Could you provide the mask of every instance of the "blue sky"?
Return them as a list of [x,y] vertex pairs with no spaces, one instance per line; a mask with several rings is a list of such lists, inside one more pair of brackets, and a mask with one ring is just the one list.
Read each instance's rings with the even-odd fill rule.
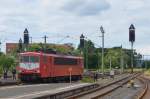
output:
[[149,37],[150,33],[150,16],[149,12],[150,6],[150,0],[0,0],[0,39],[2,43],[2,50],[5,51],[5,42],[18,42],[19,38],[23,36],[23,32],[25,28],[28,28],[30,35],[33,39],[33,42],[43,42],[42,36],[46,35],[49,37],[48,40],[49,43],[57,43],[67,35],[71,36],[60,43],[66,43],[70,42],[76,45],[79,43],[79,37],[82,33],[87,36],[87,38],[91,40],[98,45],[101,46],[101,38],[98,38],[101,34],[99,30],[99,26],[103,25],[105,32],[105,47],[109,47],[118,46],[122,45],[125,48],[130,48],[130,44],[128,40],[128,29],[130,24],[134,24],[136,29],[136,41],[134,47],[137,51],[143,54],[150,54],[150,41]]

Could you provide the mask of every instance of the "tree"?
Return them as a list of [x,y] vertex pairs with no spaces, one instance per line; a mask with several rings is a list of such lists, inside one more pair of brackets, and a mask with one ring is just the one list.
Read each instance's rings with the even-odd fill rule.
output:
[[127,64],[131,62],[130,59],[129,53],[128,55],[125,50],[126,49],[122,49],[122,53],[121,50],[121,48],[111,48],[113,49],[109,49],[105,56],[105,64],[107,68],[108,68],[110,64],[110,60],[111,60],[111,64],[113,68],[118,67],[122,66],[121,65],[121,55],[123,58],[124,64],[123,65]]
[[15,59],[13,57],[5,55],[1,55],[0,58],[0,65],[2,70],[8,72],[10,69],[15,67]]
[[37,51],[43,48],[43,45],[39,44],[33,44],[29,46],[28,51]]

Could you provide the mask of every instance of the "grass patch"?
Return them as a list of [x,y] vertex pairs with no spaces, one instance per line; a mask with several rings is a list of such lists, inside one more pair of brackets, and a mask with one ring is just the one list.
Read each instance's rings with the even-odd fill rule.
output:
[[95,81],[90,77],[83,77],[81,81],[81,82],[88,83],[93,83]]
[[146,76],[150,76],[150,69],[149,69],[144,72],[144,73]]

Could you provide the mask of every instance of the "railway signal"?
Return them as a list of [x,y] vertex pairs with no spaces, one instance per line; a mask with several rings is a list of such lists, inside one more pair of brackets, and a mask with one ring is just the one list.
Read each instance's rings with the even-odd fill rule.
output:
[[131,73],[133,73],[133,44],[135,41],[135,28],[133,24],[131,24],[129,28],[129,42],[131,42],[131,52],[132,50],[131,55]]
[[84,45],[85,41],[84,43],[85,36],[82,34],[81,33],[80,40],[80,48],[84,48]]
[[80,40],[80,47],[82,52],[83,50],[84,59],[85,63],[84,61],[85,65],[86,70],[88,70],[88,45],[86,40],[85,42],[85,36],[82,34],[81,33]]

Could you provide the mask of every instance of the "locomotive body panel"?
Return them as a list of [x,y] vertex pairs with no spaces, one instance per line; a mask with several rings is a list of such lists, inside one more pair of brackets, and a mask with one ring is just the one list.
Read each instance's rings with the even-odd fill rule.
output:
[[21,53],[20,56],[23,59],[20,59],[20,65],[18,69],[19,71],[20,78],[22,77],[26,77],[27,75],[27,79],[31,77],[32,80],[32,78],[31,76],[34,76],[33,78],[36,78],[35,76],[36,76],[41,79],[58,78],[62,78],[71,76],[69,75],[81,77],[83,72],[83,58],[81,57],[71,56],[63,55],[49,54],[34,52],[24,52],[26,53]]
[[41,56],[40,65],[40,69],[41,77],[44,78],[51,77],[52,75],[53,70],[52,65],[52,57],[46,56]]

